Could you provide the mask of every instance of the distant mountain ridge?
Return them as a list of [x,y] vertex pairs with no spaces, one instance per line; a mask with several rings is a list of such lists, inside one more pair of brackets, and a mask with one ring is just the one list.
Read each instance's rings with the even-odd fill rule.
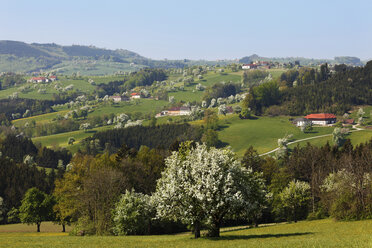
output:
[[[24,42],[18,41],[2,40],[0,43],[0,72],[13,72],[30,73],[44,71],[53,71],[61,74],[65,74],[69,75],[78,72],[82,75],[102,75],[127,72],[138,70],[145,67],[172,68],[182,68],[186,66],[199,65],[224,65],[237,62],[237,60],[220,60],[216,61],[194,60],[182,59],[184,60],[153,60],[142,56],[137,53],[123,49],[110,50],[93,46],[76,45],[64,46],[53,43],[48,43],[44,44],[34,43],[29,44]],[[267,60],[277,62],[292,62],[299,60],[302,65],[325,63],[343,63],[353,65],[363,65],[359,58],[353,57],[336,57],[335,60],[328,60],[300,58],[293,57],[287,58],[274,58],[262,57],[254,53],[253,55],[241,58],[239,63],[247,63],[258,60]]]
[[5,54],[18,56],[23,57],[37,57],[41,56],[52,57],[64,58],[69,57],[89,57],[112,56],[116,56],[120,58],[145,58],[136,53],[122,49],[112,50],[94,47],[95,46],[86,46],[78,45],[64,46],[58,45],[54,43],[48,43],[44,44],[34,43],[28,44],[23,42],[17,41],[13,41],[5,40],[0,42],[0,54]]
[[331,63],[344,64],[358,66],[363,66],[365,63],[362,62],[359,58],[350,56],[340,56],[336,57],[332,60],[333,59],[318,59],[299,57],[286,57],[282,58],[274,57],[262,57],[256,54],[252,54],[254,55],[246,56],[244,57],[239,60],[240,63],[250,63],[257,60],[262,61],[269,61],[285,63],[290,63],[288,62],[294,63],[295,61],[299,61],[301,65],[311,65],[325,63]]

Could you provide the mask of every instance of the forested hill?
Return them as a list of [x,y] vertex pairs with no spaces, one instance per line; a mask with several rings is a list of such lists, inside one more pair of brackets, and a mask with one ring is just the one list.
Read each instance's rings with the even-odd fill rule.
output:
[[55,71],[61,74],[70,74],[78,72],[82,75],[101,75],[119,73],[138,70],[144,67],[177,68],[182,68],[187,64],[184,61],[154,60],[146,58],[134,52],[122,49],[113,50],[100,48],[93,46],[74,45],[68,46],[63,46],[52,43],[50,44],[41,44],[35,43],[29,44],[18,41],[10,41],[4,40],[0,42],[0,72],[37,72],[41,70]]
[[119,49],[117,50],[112,50],[99,48],[92,46],[83,46],[79,45],[65,46],[58,45],[53,43],[49,44],[40,44],[36,43],[28,44],[23,42],[15,41],[9,41],[5,40],[0,42],[0,54],[7,55],[12,55],[20,57],[49,57],[57,59],[64,59],[75,56],[80,57],[90,57],[94,58],[105,57],[116,57],[116,59],[127,59],[131,60],[136,59],[143,59],[145,58],[136,53],[126,50]]
[[254,61],[269,61],[283,63],[295,63],[295,61],[297,61],[302,65],[314,65],[326,63],[339,64],[343,64],[355,66],[361,66],[365,64],[357,57],[346,56],[342,56],[336,57],[333,59],[318,59],[299,57],[263,57],[256,54],[252,54],[254,55],[246,56],[244,57],[239,60],[240,63],[250,63]]
[[288,111],[288,114],[295,115],[299,115],[317,112],[326,112],[335,113],[340,115],[350,110],[352,106],[359,105],[372,105],[372,61],[369,61],[366,66],[353,68],[348,67],[332,76],[328,79],[319,83],[304,85],[296,87],[290,87],[282,92],[280,103],[282,111]]

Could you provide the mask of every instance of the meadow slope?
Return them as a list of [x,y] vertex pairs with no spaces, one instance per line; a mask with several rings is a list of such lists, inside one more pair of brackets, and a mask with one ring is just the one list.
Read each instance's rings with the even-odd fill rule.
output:
[[372,220],[348,222],[336,222],[330,219],[325,220],[307,221],[302,221],[297,223],[283,224],[277,224],[270,226],[264,226],[256,228],[242,227],[226,228],[222,229],[221,237],[212,239],[208,238],[193,239],[191,233],[186,233],[174,235],[134,236],[123,236],[119,237],[111,236],[88,236],[82,237],[70,236],[56,231],[57,227],[53,227],[51,232],[45,232],[49,224],[43,223],[41,227],[41,233],[28,232],[19,224],[19,232],[14,228],[9,228],[10,225],[0,226],[0,247],[101,247],[124,247],[128,248],[135,247],[211,247],[215,248],[222,247],[293,247],[357,247],[361,248],[366,247],[372,247]]

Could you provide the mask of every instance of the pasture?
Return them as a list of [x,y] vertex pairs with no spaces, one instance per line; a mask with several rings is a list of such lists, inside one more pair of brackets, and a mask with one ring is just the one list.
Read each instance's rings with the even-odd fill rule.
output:
[[332,132],[334,128],[330,127],[314,127],[312,132],[308,133],[303,133],[300,129],[296,127],[289,121],[289,117],[261,117],[257,119],[243,120],[236,115],[230,115],[221,118],[220,122],[221,126],[221,130],[218,132],[219,138],[221,141],[232,147],[233,151],[242,156],[247,148],[252,145],[259,153],[264,153],[277,148],[277,140],[289,134],[293,134],[291,141],[321,135],[333,133]]
[[192,238],[192,233],[184,233],[172,235],[136,236],[86,236],[82,237],[70,236],[66,233],[60,233],[61,227],[53,225],[50,223],[42,223],[41,228],[41,233],[34,232],[31,228],[35,229],[35,226],[28,227],[20,224],[14,225],[6,225],[0,226],[0,247],[114,247],[199,247],[204,248],[211,247],[215,248],[222,247],[301,247],[372,247],[372,220],[345,222],[337,222],[331,219],[323,219],[325,220],[305,221],[301,221],[297,223],[285,223],[269,225],[263,225],[257,228],[251,228],[246,226],[226,228],[222,228],[220,238],[208,238],[204,237],[196,240]]

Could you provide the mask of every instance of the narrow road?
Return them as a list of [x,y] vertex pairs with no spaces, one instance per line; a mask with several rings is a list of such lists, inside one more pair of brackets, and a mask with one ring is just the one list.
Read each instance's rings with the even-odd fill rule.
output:
[[[332,136],[332,134],[325,134],[327,135],[323,135],[315,136],[307,138],[301,139],[294,141],[288,143],[287,145],[289,145],[300,142],[313,139],[319,138],[323,137]],[[272,153],[277,151],[279,148],[279,147],[275,149],[265,153],[258,155],[260,156],[264,156]],[[354,128],[357,130],[352,130],[348,132],[354,132],[364,130],[364,129],[358,127],[357,128],[355,124],[353,127]]]

